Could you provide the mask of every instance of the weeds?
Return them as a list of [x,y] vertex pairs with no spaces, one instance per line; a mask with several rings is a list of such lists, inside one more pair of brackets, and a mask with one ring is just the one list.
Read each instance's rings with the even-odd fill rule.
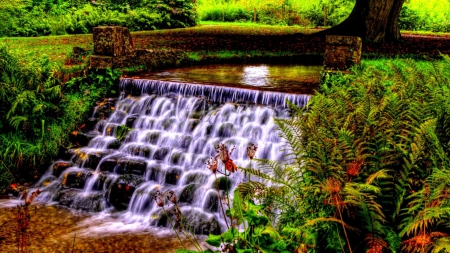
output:
[[17,248],[19,253],[27,253],[28,251],[29,242],[27,232],[29,228],[30,224],[31,216],[29,212],[29,207],[33,200],[42,192],[38,189],[32,193],[28,197],[28,191],[24,191],[23,194],[24,204],[18,205],[17,208],[16,218],[18,225],[17,231],[18,235]]

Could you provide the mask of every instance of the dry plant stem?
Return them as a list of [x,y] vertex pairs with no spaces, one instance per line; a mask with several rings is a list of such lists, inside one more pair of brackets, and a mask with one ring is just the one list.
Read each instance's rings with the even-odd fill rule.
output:
[[229,229],[229,226],[225,212],[223,208],[223,205],[221,199],[219,186],[217,176],[218,175],[214,174],[215,176],[216,185],[218,194],[219,201],[222,212],[227,226],[227,229]]
[[73,245],[72,249],[72,253],[74,252],[74,248],[76,237],[76,232],[74,235]]
[[[196,248],[197,250],[202,251],[203,251],[201,247],[198,242],[198,241],[195,236],[193,232],[192,235],[192,237],[196,240],[194,240],[186,233],[186,229],[184,227],[182,222],[180,222],[180,225],[183,233],[190,241]],[[176,207],[178,211],[182,218],[182,221],[185,220],[178,205],[176,203],[175,205],[175,209]]]
[[6,170],[11,176],[15,181],[15,177],[14,176],[8,168],[1,159],[0,161],[3,165]]
[[341,238],[340,238],[339,234],[339,230],[337,226],[336,227],[338,236],[338,240],[340,244],[342,251],[343,252],[345,252],[345,250],[342,244]]
[[346,231],[344,224],[343,217],[342,219],[342,214],[340,209],[337,197],[335,195],[336,203],[336,207],[337,207],[341,222],[342,222],[343,231],[346,239],[346,243],[347,242],[350,253],[353,253],[351,247]]
[[179,235],[173,226],[172,222],[169,215],[168,214],[163,205],[162,208],[163,209],[165,213],[167,218],[168,218],[170,224],[178,239],[182,245],[185,250],[187,249],[179,236]]

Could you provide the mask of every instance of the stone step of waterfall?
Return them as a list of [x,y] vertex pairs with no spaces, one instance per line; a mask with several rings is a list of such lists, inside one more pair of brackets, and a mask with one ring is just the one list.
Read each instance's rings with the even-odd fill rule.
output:
[[125,95],[140,96],[146,94],[164,95],[173,94],[172,96],[190,96],[199,97],[215,103],[221,104],[229,102],[236,103],[247,103],[265,105],[271,105],[275,106],[288,107],[288,100],[293,104],[302,107],[306,105],[309,100],[310,95],[267,91],[261,90],[222,86],[202,84],[190,84],[166,81],[141,79],[123,78],[121,79],[120,88]]

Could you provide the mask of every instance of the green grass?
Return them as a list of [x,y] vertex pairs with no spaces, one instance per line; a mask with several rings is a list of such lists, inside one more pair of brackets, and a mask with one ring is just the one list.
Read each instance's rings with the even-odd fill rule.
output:
[[[257,24],[249,22],[244,23],[230,22],[222,22],[202,21],[200,25],[190,28],[185,28],[149,31],[133,32],[132,35],[136,40],[136,48],[152,49],[161,48],[169,49],[178,47],[184,43],[186,48],[189,48],[190,40],[181,37],[210,36],[222,36],[231,35],[254,36],[262,35],[267,36],[287,35],[300,33],[309,34],[317,31],[317,29],[310,29],[298,26],[274,26]],[[85,34],[81,35],[69,35],[57,36],[35,37],[12,37],[0,38],[0,46],[6,45],[12,54],[19,56],[22,62],[30,61],[38,58],[45,54],[53,62],[57,62],[59,66],[63,66],[67,68],[73,67],[64,65],[74,46],[78,46],[87,50],[93,50],[92,34]],[[235,53],[225,52],[219,52],[197,51],[187,49],[193,59],[198,58],[198,55],[214,55],[219,57],[232,58]],[[435,33],[422,31],[418,32],[404,31],[403,34],[429,35],[442,36],[450,36],[450,33]],[[255,53],[244,50],[238,53],[253,56]],[[315,52],[321,55],[322,52]],[[176,39],[171,38],[176,37]]]
[[17,55],[23,63],[35,58],[40,58],[43,54],[47,55],[50,61],[57,62],[61,66],[63,65],[68,56],[72,51],[73,47],[77,46],[87,50],[93,50],[92,34],[86,34],[82,35],[68,35],[56,36],[34,37],[12,37],[0,38],[0,46],[7,46],[9,50],[13,55]]

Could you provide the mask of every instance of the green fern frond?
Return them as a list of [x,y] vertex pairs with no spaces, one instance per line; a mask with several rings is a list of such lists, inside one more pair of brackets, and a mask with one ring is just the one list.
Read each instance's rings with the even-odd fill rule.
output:
[[28,121],[28,118],[24,116],[14,116],[9,119],[9,124],[16,130],[18,130],[21,123]]

